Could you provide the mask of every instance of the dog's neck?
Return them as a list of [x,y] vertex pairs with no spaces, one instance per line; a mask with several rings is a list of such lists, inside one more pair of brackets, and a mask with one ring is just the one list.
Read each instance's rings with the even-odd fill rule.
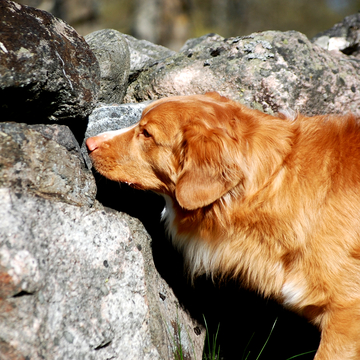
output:
[[243,186],[245,191],[244,196],[251,197],[260,191],[270,183],[274,183],[274,179],[281,180],[281,171],[284,165],[286,159],[291,152],[293,145],[296,140],[296,124],[292,123],[287,120],[276,118],[270,116],[267,118],[262,118],[260,122],[252,119],[251,125],[257,128],[247,140],[245,153],[244,182]]

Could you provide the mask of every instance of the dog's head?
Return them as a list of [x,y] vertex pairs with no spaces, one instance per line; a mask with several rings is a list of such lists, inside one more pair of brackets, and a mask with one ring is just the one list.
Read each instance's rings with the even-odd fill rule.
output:
[[[254,111],[223,97],[216,93],[209,93],[204,95],[170,97],[153,102],[144,110],[140,122],[126,129],[101,134],[87,139],[86,143],[95,167],[104,176],[113,180],[127,183],[136,188],[153,191],[170,196],[178,202],[183,209],[192,210],[208,205],[219,199],[236,187],[238,192],[245,178],[253,182],[249,161],[256,161],[256,156],[249,146],[249,140],[254,137],[258,122],[253,121]],[[261,117],[265,115],[257,111]]]

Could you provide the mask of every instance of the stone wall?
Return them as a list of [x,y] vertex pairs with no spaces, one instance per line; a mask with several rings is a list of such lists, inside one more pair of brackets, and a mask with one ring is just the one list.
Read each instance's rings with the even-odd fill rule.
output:
[[153,259],[150,236],[139,221],[123,213],[104,207],[96,198],[97,188],[87,153],[80,150],[88,122],[88,117],[100,103],[121,103],[126,90],[130,68],[130,55],[127,41],[121,34],[110,30],[89,36],[87,42],[64,22],[45,12],[6,0],[0,3],[0,105],[1,109],[0,142],[0,359],[172,359],[180,344],[187,359],[201,357],[205,333],[202,325],[192,318],[157,271]]
[[238,292],[238,283],[220,291],[205,279],[200,279],[193,290],[182,274],[181,259],[166,240],[159,219],[162,201],[154,195],[141,193],[100,178],[93,170],[83,143],[85,138],[104,131],[128,126],[139,119],[143,108],[148,102],[165,96],[200,93],[213,90],[264,112],[299,111],[308,114],[353,112],[360,116],[359,76],[359,14],[348,17],[342,23],[309,41],[302,33],[269,31],[225,39],[215,33],[188,40],[179,53],[107,28],[90,34],[83,38],[64,22],[43,11],[3,0],[0,7],[0,204],[0,359],[172,359],[180,341],[186,359],[201,359],[205,332],[201,321],[202,315],[222,321],[221,334],[226,347],[222,352],[230,357],[239,349],[246,326],[265,321],[265,315],[260,321],[247,307],[259,302],[252,295],[246,304],[244,292]]

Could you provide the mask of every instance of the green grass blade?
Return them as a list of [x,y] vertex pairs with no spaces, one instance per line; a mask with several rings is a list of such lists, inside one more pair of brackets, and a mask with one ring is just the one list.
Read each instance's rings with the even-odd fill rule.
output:
[[[247,360],[248,356],[249,358],[250,350],[249,352],[246,356],[247,348],[248,349],[251,342],[255,334],[255,333],[254,331],[250,338],[243,352],[241,360],[246,360]],[[246,355],[245,359],[244,358],[245,354]]]
[[246,356],[245,360],[247,360],[250,355],[251,351],[249,351],[247,356]]
[[256,359],[257,360],[259,359],[261,355],[269,340],[271,336],[275,326],[278,319],[279,318],[276,318],[269,334],[266,341],[263,346],[261,350]]
[[208,354],[204,353],[203,356],[203,360],[219,360],[220,358],[220,346],[216,345],[218,337],[220,324],[218,324],[217,332],[216,333],[212,338],[212,342],[211,344],[210,337],[208,326],[204,314],[203,316],[204,322],[206,330],[206,334],[207,344],[205,344],[205,346],[207,345],[208,350]]
[[313,351],[309,351],[301,354],[295,355],[285,360],[290,360],[304,355],[316,352],[316,350],[311,350]]

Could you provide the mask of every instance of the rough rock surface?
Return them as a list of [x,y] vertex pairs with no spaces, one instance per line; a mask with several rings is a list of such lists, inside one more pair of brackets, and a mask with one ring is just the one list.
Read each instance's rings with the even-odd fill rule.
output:
[[97,106],[89,117],[88,125],[85,136],[86,137],[94,136],[102,132],[120,129],[130,126],[140,120],[143,110],[150,102],[146,102],[138,103],[115,105],[109,105],[99,104]]
[[0,49],[0,106],[2,119],[9,117],[20,119],[24,122],[40,123],[44,117],[54,121],[63,118],[84,118],[91,112],[98,95],[100,72],[99,66],[95,56],[83,38],[77,34],[75,30],[62,21],[46,12],[15,3],[9,0],[1,0],[0,5],[0,26],[1,30]]
[[130,70],[130,57],[128,45],[122,34],[116,30],[108,29],[96,31],[85,36],[85,39],[96,56],[100,66],[101,78],[98,101],[108,103],[122,103],[126,91],[128,78]]
[[146,296],[144,261],[133,239],[128,225],[114,215],[88,208],[83,208],[19,194],[5,188],[0,188],[0,216],[2,220],[0,226],[0,276],[2,283],[0,289],[1,324],[0,331],[2,358],[61,359],[160,359],[159,353],[151,340],[149,329],[149,309]]
[[90,206],[95,202],[96,185],[91,172],[85,169],[78,144],[71,132],[66,126],[56,125],[31,125],[12,123],[0,123],[0,186],[8,186],[13,188],[16,193],[28,192],[48,198],[82,206]]
[[148,234],[141,223],[136,219],[122,213],[119,217],[126,219],[137,245],[137,248],[141,250],[144,260],[146,285],[147,289],[147,300],[149,304],[150,314],[149,324],[152,341],[158,349],[162,359],[179,359],[179,354],[174,356],[174,352],[179,351],[180,345],[184,360],[198,359],[202,359],[203,350],[205,335],[205,329],[199,322],[193,319],[188,312],[183,309],[173,291],[166,282],[159,274],[154,263],[151,242]]
[[175,56],[176,52],[162,46],[154,44],[148,41],[144,40],[139,40],[129,35],[123,34],[128,44],[130,52],[130,70],[131,76],[136,76],[137,73],[145,68],[156,65],[158,61],[171,56]]
[[324,113],[338,113],[351,111],[360,116],[360,96],[357,90],[360,79],[360,67],[356,58],[339,53],[335,55],[310,42],[305,35],[295,31],[281,32],[267,31],[246,36],[224,39],[218,35],[213,34],[197,39],[190,40],[178,54],[158,62],[156,66],[145,68],[129,86],[124,102],[133,102],[159,98],[166,96],[200,93],[214,90],[237,101],[270,113],[289,108],[309,115]]
[[325,49],[331,51],[340,51],[347,55],[360,56],[360,12],[346,17],[341,23],[335,24],[332,28],[318,34],[312,39],[312,42]]

